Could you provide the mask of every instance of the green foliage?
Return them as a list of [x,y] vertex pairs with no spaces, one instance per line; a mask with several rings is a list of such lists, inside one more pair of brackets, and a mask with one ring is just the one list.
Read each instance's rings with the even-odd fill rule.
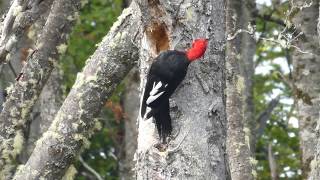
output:
[[[119,15],[122,10],[122,0],[92,0],[81,10],[79,20],[72,33],[69,40],[69,45],[66,53],[61,59],[60,64],[64,73],[64,83],[67,93],[69,92],[75,80],[77,72],[81,71],[86,61],[96,48],[96,44],[100,42],[107,33],[113,23]],[[112,111],[107,108],[103,108],[100,120],[103,124],[102,129],[93,136],[90,141],[91,143],[90,148],[86,150],[82,154],[84,161],[104,178],[110,180],[118,179],[118,163],[117,156],[119,149],[119,143],[121,140],[121,134],[123,127],[122,121],[116,121]],[[76,162],[76,166],[78,173],[76,177],[77,180],[82,180],[94,177],[80,162]],[[119,103],[121,93],[123,90],[123,85],[120,85],[117,90],[111,98],[114,103]]]
[[73,31],[70,37],[69,44],[66,55],[62,58],[61,62],[64,74],[64,78],[66,85],[67,90],[71,88],[74,82],[76,77],[76,73],[80,71],[89,57],[96,49],[96,44],[100,42],[103,36],[105,36],[109,29],[120,13],[122,9],[122,0],[92,0],[81,10],[80,15],[78,22]]
[[[256,152],[256,157],[258,161],[257,169],[258,175],[258,180],[267,180],[271,179],[268,157],[268,146],[270,142],[272,145],[272,149],[277,165],[277,172],[280,176],[279,179],[293,179],[291,180],[301,179],[301,172],[299,146],[298,131],[297,127],[293,127],[289,122],[290,118],[295,117],[295,113],[293,109],[293,101],[290,87],[284,82],[283,77],[287,78],[291,77],[290,71],[291,73],[292,66],[286,54],[290,51],[271,41],[265,41],[261,40],[257,45],[255,62],[257,66],[256,73],[254,77],[254,100],[256,111],[256,117],[265,110],[271,99],[280,96],[280,103],[274,110],[267,124],[263,134],[258,140]],[[278,33],[282,31],[284,27],[273,22],[268,22],[263,19],[257,18],[257,32],[263,35],[264,38],[277,38]],[[284,13],[288,7],[288,3],[284,3],[280,6],[275,7],[263,5],[258,11],[269,15],[273,14],[272,17],[284,20]]]

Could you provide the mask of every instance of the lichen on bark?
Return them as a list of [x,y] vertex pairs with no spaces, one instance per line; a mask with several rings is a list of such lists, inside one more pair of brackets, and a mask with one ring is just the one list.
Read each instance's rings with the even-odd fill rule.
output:
[[[78,74],[75,84],[68,95],[49,129],[37,143],[34,151],[25,165],[18,170],[13,179],[59,179],[63,176],[70,165],[75,159],[79,153],[79,150],[87,143],[89,138],[96,123],[92,119],[99,115],[100,109],[116,87],[135,63],[138,58],[138,48],[136,44],[140,39],[139,22],[139,14],[133,2],[130,8],[126,9],[113,26],[105,38],[104,38],[95,52],[88,60],[82,72]],[[33,174],[28,171],[37,172]]]

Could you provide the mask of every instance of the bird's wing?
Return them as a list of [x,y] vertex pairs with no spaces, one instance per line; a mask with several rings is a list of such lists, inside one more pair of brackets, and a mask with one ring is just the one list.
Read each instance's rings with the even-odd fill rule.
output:
[[153,82],[153,86],[150,92],[149,91],[149,95],[147,99],[146,100],[146,104],[149,105],[161,97],[161,95],[162,95],[166,92],[166,88],[168,85],[161,81],[155,81],[157,82]]
[[167,90],[168,84],[163,81],[159,80],[161,79],[150,78],[147,82],[143,97],[141,109],[141,117],[144,117],[146,113],[147,114],[150,112],[146,112],[148,107],[150,107],[150,108],[159,106],[165,98],[165,96],[168,96],[168,92]]

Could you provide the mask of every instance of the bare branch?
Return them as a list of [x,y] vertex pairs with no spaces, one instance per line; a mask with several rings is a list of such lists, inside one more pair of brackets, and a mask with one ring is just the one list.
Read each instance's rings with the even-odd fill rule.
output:
[[280,97],[278,97],[276,98],[271,100],[267,107],[259,116],[256,122],[259,122],[259,127],[256,134],[257,139],[259,139],[263,133],[266,126],[267,120],[269,120],[273,110],[274,110],[274,109],[278,104],[280,100]]
[[91,167],[83,160],[82,156],[79,156],[79,160],[85,169],[86,169],[91,173],[99,180],[103,180],[103,179],[98,172],[97,172]]
[[94,120],[99,114],[101,108],[116,87],[134,65],[138,57],[139,49],[134,45],[140,39],[139,32],[140,17],[137,13],[135,4],[133,3],[130,8],[126,9],[100,44],[98,48],[88,61],[83,71],[77,75],[77,79],[71,91],[63,104],[49,129],[37,143],[35,148],[27,163],[16,173],[15,179],[27,180],[34,179],[59,179],[63,176],[70,164],[74,161],[83,145],[88,145],[88,139],[91,134],[96,121]]
[[255,17],[262,19],[266,21],[272,22],[282,26],[284,27],[286,26],[285,22],[281,19],[279,19],[272,17],[272,13],[271,15],[267,14],[259,14],[259,12],[257,11],[253,11],[252,15]]
[[80,8],[80,2],[77,0],[56,0],[54,3],[42,33],[36,45],[36,49],[28,58],[28,60],[22,71],[21,76],[15,84],[12,90],[8,92],[9,96],[3,106],[3,110],[0,115],[0,174],[4,177],[10,176],[10,173],[13,169],[12,165],[13,165],[17,155],[21,152],[21,148],[23,143],[22,129],[25,127],[27,118],[40,93],[56,63],[59,56],[66,48],[65,44],[67,37],[71,30],[73,23],[77,16],[77,12]]

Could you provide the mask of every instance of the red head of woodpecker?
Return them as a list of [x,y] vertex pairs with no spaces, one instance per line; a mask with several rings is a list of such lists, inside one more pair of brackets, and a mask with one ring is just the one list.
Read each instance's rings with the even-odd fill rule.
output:
[[155,124],[162,142],[165,143],[167,138],[171,133],[172,130],[171,119],[169,112],[169,99],[175,90],[185,77],[187,72],[188,67],[190,63],[204,55],[208,43],[208,39],[196,39],[193,43],[191,48],[184,52],[174,50],[170,50],[160,53],[151,66],[149,72],[147,76],[147,82],[144,91],[142,100],[140,116],[144,119],[148,119],[152,117],[155,119]]
[[208,39],[196,39],[193,43],[191,48],[188,50],[187,50],[186,54],[188,59],[190,60],[188,61],[193,61],[201,57],[202,57],[206,50],[208,42]]

